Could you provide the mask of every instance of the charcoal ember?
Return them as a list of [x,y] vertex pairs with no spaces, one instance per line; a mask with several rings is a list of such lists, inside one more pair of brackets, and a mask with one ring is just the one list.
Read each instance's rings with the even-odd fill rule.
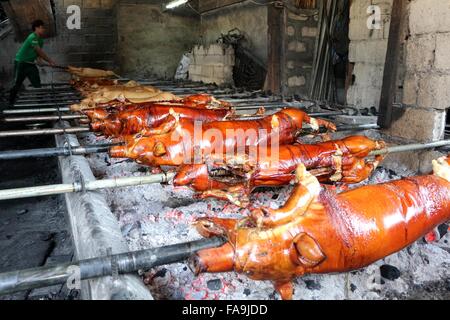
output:
[[313,280],[303,280],[306,285],[306,287],[310,290],[320,290],[322,288],[320,284],[317,282]]
[[215,279],[207,281],[207,285],[208,289],[215,291],[220,290],[222,287],[222,283],[220,279]]
[[350,290],[353,292],[355,292],[357,288],[357,286],[355,284],[351,283],[350,286]]
[[243,292],[244,295],[249,296],[251,294],[251,290],[247,288],[245,288]]
[[394,266],[386,264],[385,264],[380,267],[380,272],[382,277],[388,280],[392,280],[391,281],[395,280],[399,278],[401,274],[400,270]]
[[442,224],[438,227],[438,231],[441,239],[443,237],[448,233],[449,227],[447,224]]

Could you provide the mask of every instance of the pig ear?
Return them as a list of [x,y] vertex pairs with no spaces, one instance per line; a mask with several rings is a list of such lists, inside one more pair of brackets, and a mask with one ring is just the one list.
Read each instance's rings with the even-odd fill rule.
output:
[[165,155],[167,152],[166,148],[164,144],[165,143],[159,142],[156,143],[153,148],[153,154],[158,157]]
[[305,233],[300,233],[294,238],[293,243],[295,253],[292,257],[295,263],[300,264],[306,267],[315,267],[326,259],[326,257],[316,240],[309,235]]

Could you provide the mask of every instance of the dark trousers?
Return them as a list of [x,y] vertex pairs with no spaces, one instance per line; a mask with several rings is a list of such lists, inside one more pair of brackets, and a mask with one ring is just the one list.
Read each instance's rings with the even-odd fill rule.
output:
[[15,61],[14,68],[14,84],[10,92],[10,105],[14,104],[17,94],[21,87],[25,79],[28,78],[32,85],[32,86],[37,88],[41,87],[41,82],[40,78],[39,71],[36,65],[28,63]]

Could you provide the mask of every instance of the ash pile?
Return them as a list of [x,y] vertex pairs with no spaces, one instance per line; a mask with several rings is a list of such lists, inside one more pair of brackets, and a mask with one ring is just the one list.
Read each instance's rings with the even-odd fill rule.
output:
[[[450,240],[449,225],[443,224],[430,235],[399,252],[383,259],[363,269],[344,274],[307,275],[294,281],[294,299],[314,300],[341,299],[450,299]],[[167,185],[154,184],[121,189],[108,189],[102,190],[112,211],[119,221],[122,233],[128,244],[129,250],[137,250],[200,239],[201,237],[191,224],[198,218],[208,216],[234,218],[246,217],[249,209],[244,209],[223,201],[212,199],[203,200],[195,199],[193,192],[186,188]],[[186,264],[180,263],[156,268],[142,275],[143,280],[150,290],[155,299],[217,300],[252,299],[262,300],[279,298],[270,281],[254,281],[241,274],[233,273],[201,274],[196,277]],[[142,176],[151,173],[149,168],[138,164],[130,160],[114,159],[104,154],[92,154],[87,157],[93,172],[97,179],[131,176]],[[266,205],[275,208],[282,206],[292,191],[292,186],[280,188],[259,188],[252,193],[251,200],[254,206]],[[395,172],[380,165],[368,180],[350,187],[339,185],[331,187],[337,192],[370,184],[376,184],[412,176],[417,173],[400,169]],[[99,138],[91,133],[85,133],[80,138],[83,144],[99,143]],[[366,135],[376,137],[377,131],[366,131]]]

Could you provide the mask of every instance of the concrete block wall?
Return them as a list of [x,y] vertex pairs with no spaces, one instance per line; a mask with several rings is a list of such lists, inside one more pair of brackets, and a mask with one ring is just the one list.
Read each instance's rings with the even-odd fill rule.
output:
[[[347,103],[361,108],[374,107],[378,108],[380,99],[382,83],[389,31],[392,4],[392,0],[359,0],[351,2],[350,13],[349,38],[350,38],[349,55],[349,59],[350,63],[354,63],[353,76],[354,80],[350,86],[347,93]],[[367,12],[369,7],[373,5],[378,6],[381,11],[381,20],[380,29],[371,29],[367,27],[367,22],[371,14]]]
[[200,21],[197,17],[177,15],[171,11],[162,11],[163,6],[155,4],[155,1],[141,0],[121,0],[117,8],[118,42],[118,57],[121,68],[121,74],[131,77],[155,78],[173,78],[183,54],[190,51],[199,40],[200,34]]
[[285,94],[290,95],[296,94],[306,96],[308,96],[311,83],[311,75],[314,57],[316,42],[318,35],[318,14],[317,10],[305,10],[305,13],[297,14],[285,10],[286,27],[285,32],[285,50],[283,86]]
[[222,44],[212,44],[208,46],[198,45],[194,47],[190,56],[191,60],[191,63],[189,67],[189,79],[193,81],[201,81],[207,83],[214,83],[218,85],[227,84],[233,84],[233,69],[235,61],[234,49],[230,46],[226,46]]
[[444,137],[446,110],[450,109],[450,60],[449,56],[450,44],[450,2],[446,0],[411,0],[409,7],[409,34],[405,50],[405,72],[402,97],[403,107],[396,110],[397,115],[388,134],[405,139],[426,142],[439,140]]
[[226,7],[210,13],[206,13],[202,15],[201,22],[202,44],[209,44],[216,43],[217,39],[223,34],[227,34],[232,29],[237,28],[241,31],[245,38],[242,45],[265,65],[267,62],[267,32],[268,28],[267,19],[267,6],[257,5],[249,1],[246,1],[241,3]]
[[[56,24],[57,36],[46,41],[43,49],[59,64],[64,65],[87,66],[97,68],[101,68],[118,70],[116,61],[117,47],[116,4],[117,0],[55,0],[55,6]],[[68,29],[66,25],[68,17],[67,7],[71,5],[78,5],[81,10],[81,29]],[[40,73],[46,80],[50,81],[52,77],[51,73],[45,69]],[[58,80],[67,76],[65,73],[56,73],[52,76]]]

